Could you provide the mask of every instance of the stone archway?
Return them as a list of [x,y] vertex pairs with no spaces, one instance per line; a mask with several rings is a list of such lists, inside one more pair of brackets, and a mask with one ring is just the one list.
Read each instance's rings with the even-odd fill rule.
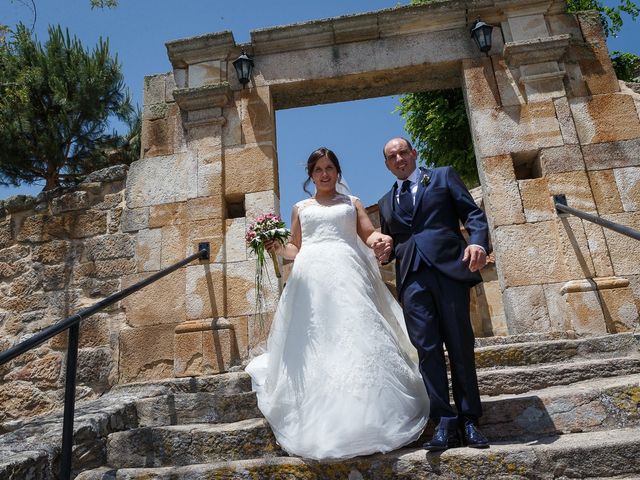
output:
[[[156,290],[152,304],[133,298],[127,310],[128,329],[120,332],[121,381],[158,376],[145,365],[172,365],[175,376],[222,372],[265,338],[268,328],[260,329],[253,315],[253,278],[255,265],[243,246],[246,223],[262,213],[279,209],[275,112],[279,109],[433,89],[461,87],[465,95],[497,259],[497,272],[510,334],[560,332],[591,334],[627,330],[637,322],[640,268],[629,259],[629,252],[640,253],[637,245],[576,219],[558,219],[550,196],[564,192],[571,205],[637,227],[640,223],[640,128],[638,95],[621,90],[610,65],[605,39],[596,15],[566,15],[564,1],[437,2],[431,5],[406,7],[251,32],[251,43],[237,46],[230,31],[170,42],[166,44],[173,72],[145,79],[143,158],[132,165],[127,181],[125,224],[137,237],[136,255],[139,274],[156,270],[193,251],[199,241],[210,241],[213,251],[211,263],[187,267]],[[469,37],[470,22],[478,17],[495,25],[492,56],[481,55]],[[231,63],[243,49],[255,57],[256,66],[251,84],[244,89],[237,83]],[[269,309],[272,313],[278,293],[276,286],[269,293]],[[147,347],[149,337],[159,340],[152,350]]]

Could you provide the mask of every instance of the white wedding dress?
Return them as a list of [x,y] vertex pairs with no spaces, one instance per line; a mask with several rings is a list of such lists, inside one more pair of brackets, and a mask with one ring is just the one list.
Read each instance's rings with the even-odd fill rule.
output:
[[429,408],[427,393],[415,362],[417,355],[407,336],[401,309],[383,283],[372,253],[357,236],[354,197],[342,195],[330,206],[319,205],[313,198],[297,203],[302,233],[302,244],[279,302],[264,354],[253,359],[245,369],[251,376],[259,407],[269,423],[280,446],[289,453],[311,459],[344,458],[394,450],[417,439],[427,423]]

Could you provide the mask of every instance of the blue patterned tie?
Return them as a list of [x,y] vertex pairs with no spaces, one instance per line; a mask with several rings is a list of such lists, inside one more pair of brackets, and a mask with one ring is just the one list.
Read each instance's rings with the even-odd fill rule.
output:
[[398,213],[407,223],[411,223],[412,218],[413,214],[414,205],[410,187],[411,187],[411,180],[405,180],[402,185],[401,190],[399,194],[399,209]]

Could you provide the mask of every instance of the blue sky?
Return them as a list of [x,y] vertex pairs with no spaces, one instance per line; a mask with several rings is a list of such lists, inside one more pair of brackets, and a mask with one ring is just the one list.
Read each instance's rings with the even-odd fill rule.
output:
[[[249,31],[273,26],[376,10],[407,4],[409,0],[329,0],[310,2],[291,0],[258,1],[186,0],[179,2],[163,0],[120,0],[120,6],[113,10],[91,10],[88,0],[38,0],[35,32],[42,43],[47,39],[47,24],[59,24],[81,39],[85,47],[95,45],[100,37],[109,38],[111,49],[122,63],[126,82],[136,103],[142,105],[143,76],[170,71],[165,45],[168,41],[206,33],[231,30],[238,44],[250,41]],[[367,205],[375,203],[393,181],[382,160],[381,147],[387,139],[404,133],[402,119],[393,111],[398,102],[395,96],[360,101],[277,111],[277,135],[280,175],[282,215],[288,220],[292,204],[303,197],[302,184],[305,179],[304,166],[309,153],[319,146],[327,146],[337,153],[352,190]],[[640,54],[640,24],[628,20],[620,36],[609,40],[609,49],[627,51]],[[14,25],[18,19],[30,24],[32,18],[30,12],[16,0],[1,0],[0,24]],[[0,187],[0,199],[18,193],[37,194],[43,186],[24,186],[16,188]]]

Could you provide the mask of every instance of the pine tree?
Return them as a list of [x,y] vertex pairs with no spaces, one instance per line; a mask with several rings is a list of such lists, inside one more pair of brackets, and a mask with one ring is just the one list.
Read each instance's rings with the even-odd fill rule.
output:
[[110,55],[108,42],[101,39],[92,52],[84,48],[79,40],[57,26],[49,26],[49,40],[42,46],[23,24],[19,24],[13,34],[0,39],[0,185],[15,185],[45,180],[44,190],[50,190],[62,185],[73,184],[90,172],[112,164],[110,152],[122,145],[123,139],[114,132],[106,132],[111,119],[131,122],[133,110],[117,58]]

